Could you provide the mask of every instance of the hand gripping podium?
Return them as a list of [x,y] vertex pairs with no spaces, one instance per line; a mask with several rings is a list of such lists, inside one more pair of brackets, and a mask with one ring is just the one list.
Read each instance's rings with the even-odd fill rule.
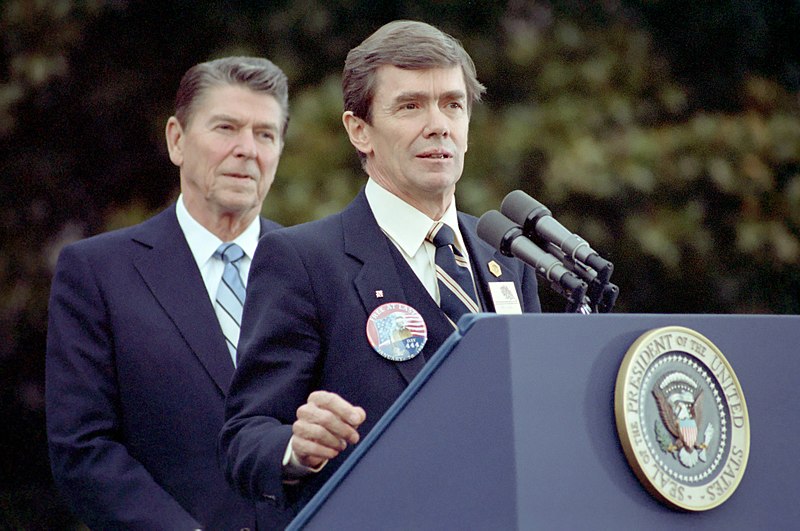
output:
[[[513,316],[480,315],[460,320],[460,328],[436,354],[355,451],[292,522],[291,529],[507,530],[550,529],[797,529],[800,516],[800,316],[578,314],[541,314]],[[675,325],[690,328],[709,338],[724,355],[741,383],[750,418],[750,451],[747,466],[738,488],[724,504],[702,513],[667,508],[648,493],[629,466],[616,431],[614,397],[616,378],[625,354],[638,337],[652,329]]]

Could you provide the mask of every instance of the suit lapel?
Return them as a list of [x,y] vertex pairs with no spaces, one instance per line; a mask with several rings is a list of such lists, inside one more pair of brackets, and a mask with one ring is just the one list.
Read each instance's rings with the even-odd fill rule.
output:
[[[342,212],[343,234],[345,245],[345,253],[362,263],[362,268],[354,280],[354,285],[368,317],[380,305],[391,302],[399,302],[410,306],[420,312],[428,329],[428,340],[421,354],[409,360],[394,364],[407,382],[411,381],[422,368],[427,358],[431,357],[439,346],[452,332],[452,327],[398,251],[377,225],[364,193],[363,189],[347,209]],[[382,292],[382,297],[378,296],[375,292]]]
[[135,240],[145,245],[144,251],[134,260],[134,265],[153,295],[173,322],[181,335],[224,395],[227,392],[234,368],[212,305],[194,259],[178,223],[174,207],[153,218],[152,222],[142,226],[143,230],[135,236]]
[[[521,290],[521,280],[515,272],[504,265],[506,261],[498,251],[477,236],[476,220],[459,212],[459,228],[466,244],[482,310],[486,312],[494,312],[495,309],[489,287],[490,282],[513,282],[516,288],[519,300],[523,300]],[[490,271],[490,265],[493,261],[497,265],[493,267],[495,272],[499,271],[499,276]]]

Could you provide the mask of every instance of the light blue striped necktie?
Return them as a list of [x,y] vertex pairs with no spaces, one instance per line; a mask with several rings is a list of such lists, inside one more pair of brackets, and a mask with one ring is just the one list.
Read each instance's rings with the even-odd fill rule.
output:
[[245,297],[245,289],[239,269],[238,261],[244,256],[244,252],[240,246],[234,243],[223,243],[213,255],[224,262],[224,268],[217,292],[215,308],[229,351],[235,366],[236,364],[236,350],[239,338],[243,305]]

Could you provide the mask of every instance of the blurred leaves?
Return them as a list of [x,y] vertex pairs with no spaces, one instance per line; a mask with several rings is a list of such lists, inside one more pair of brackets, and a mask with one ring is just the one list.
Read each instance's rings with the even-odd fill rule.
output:
[[337,212],[355,196],[365,180],[355,151],[349,141],[342,125],[342,102],[340,76],[331,75],[317,85],[295,92],[292,101],[290,125],[276,180],[265,203],[264,214],[280,221],[285,224],[293,224],[315,219]]
[[69,0],[7,0],[0,8],[0,32],[3,36],[2,45],[3,76],[0,85],[0,138],[11,132],[15,124],[14,105],[31,91],[41,89],[55,78],[69,74],[65,52],[80,40],[85,18],[96,14],[102,2],[73,2]]
[[[758,290],[761,282],[767,290],[784,289],[788,296],[772,312],[800,312],[797,294],[799,237],[796,183],[800,173],[800,108],[796,91],[791,93],[775,81],[755,75],[745,75],[734,89],[741,102],[738,112],[692,110],[691,93],[673,78],[666,57],[658,54],[646,29],[633,26],[618,12],[591,13],[591,19],[565,17],[555,7],[548,15],[540,3],[538,8],[518,11],[506,23],[505,53],[508,59],[503,83],[516,87],[513,104],[494,105],[490,117],[475,116],[467,175],[478,182],[484,174],[500,181],[498,186],[480,186],[481,194],[470,189],[471,184],[463,183],[470,209],[478,213],[501,200],[506,191],[519,187],[543,201],[568,226],[585,237],[618,266],[615,278],[623,290],[616,308],[621,311],[765,311],[763,301],[774,297]],[[782,271],[790,267],[789,284],[770,284],[763,272],[773,264]],[[689,302],[683,296],[685,283],[704,286]],[[641,285],[658,286],[678,296],[657,296]]]

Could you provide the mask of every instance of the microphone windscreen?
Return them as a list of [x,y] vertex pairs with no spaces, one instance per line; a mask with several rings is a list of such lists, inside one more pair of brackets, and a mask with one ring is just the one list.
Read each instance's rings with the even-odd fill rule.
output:
[[478,236],[493,247],[502,251],[506,245],[504,240],[509,233],[517,230],[521,232],[518,226],[512,221],[496,210],[489,210],[480,217],[477,226],[477,230]]
[[515,190],[506,195],[501,204],[501,212],[507,217],[518,224],[524,226],[530,213],[537,208],[545,208],[542,204],[521,190]]

